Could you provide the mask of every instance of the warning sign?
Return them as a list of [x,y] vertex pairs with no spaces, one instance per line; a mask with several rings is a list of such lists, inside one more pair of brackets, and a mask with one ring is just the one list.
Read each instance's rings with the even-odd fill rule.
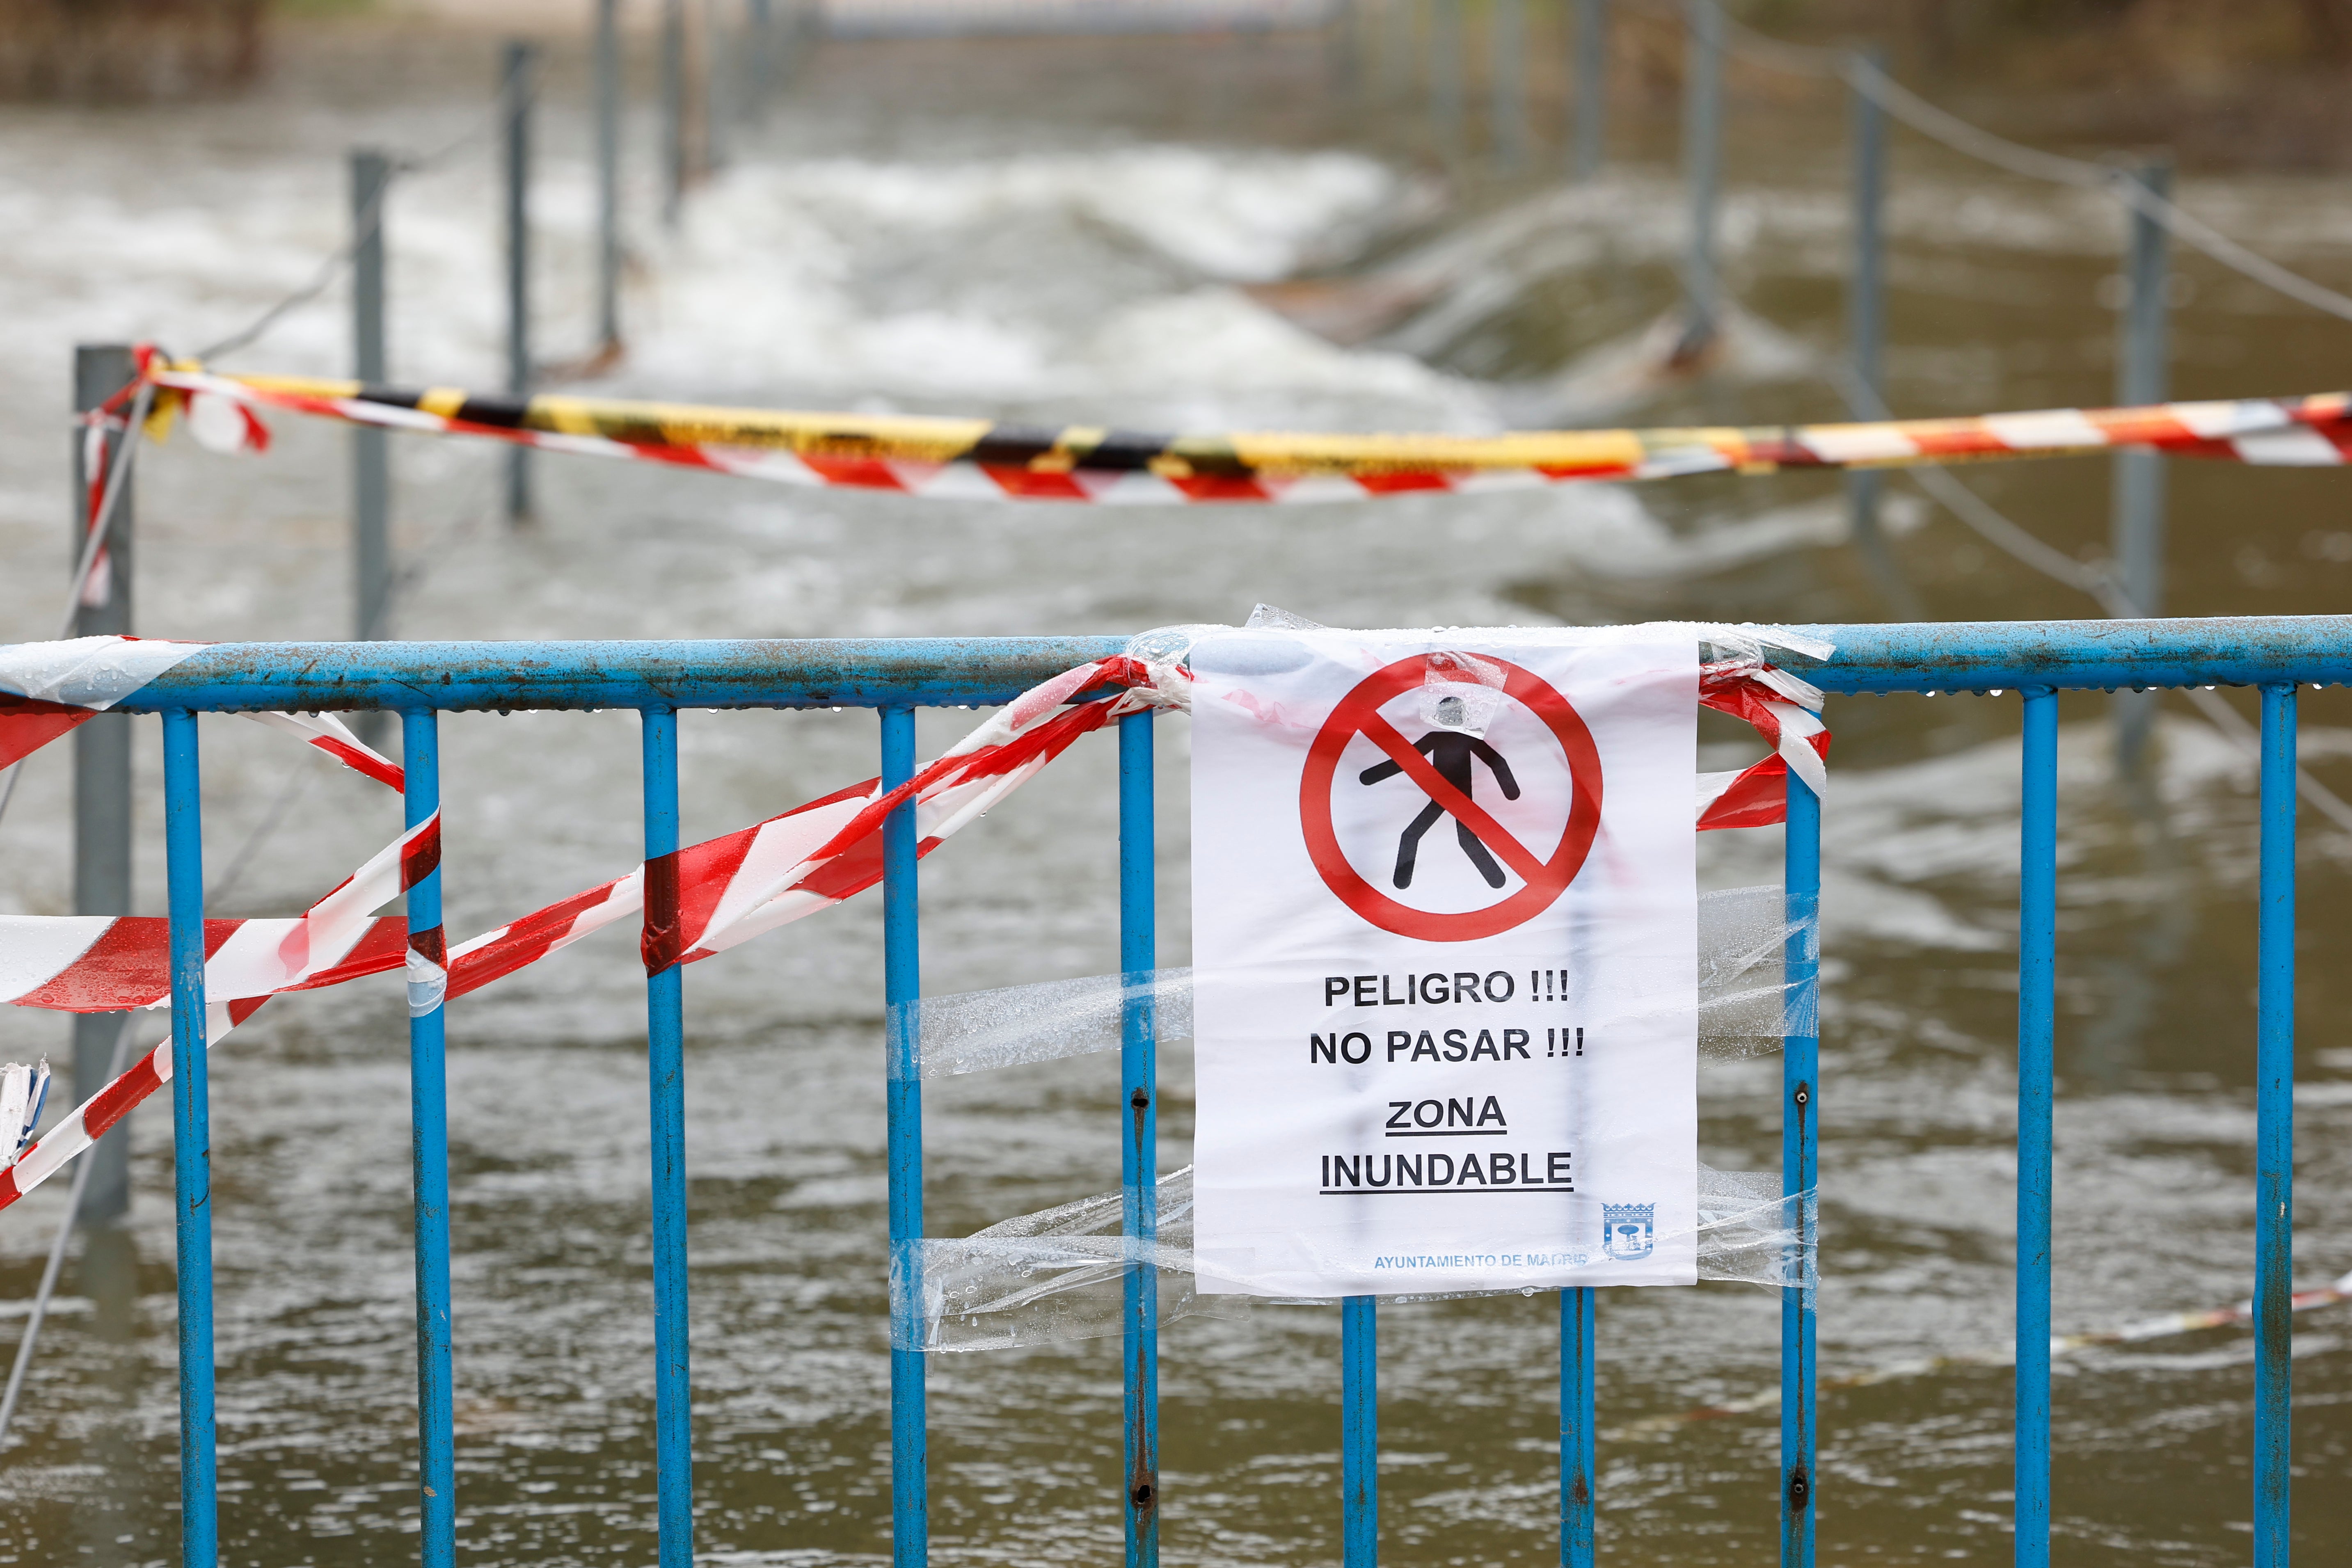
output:
[[1249,631],[1215,634],[1192,647],[1195,1026],[1198,1051],[1196,1255],[1203,1291],[1281,1295],[1381,1294],[1570,1285],[1687,1283],[1695,1278],[1696,960],[1693,789],[1698,649],[1667,627],[1451,634]]

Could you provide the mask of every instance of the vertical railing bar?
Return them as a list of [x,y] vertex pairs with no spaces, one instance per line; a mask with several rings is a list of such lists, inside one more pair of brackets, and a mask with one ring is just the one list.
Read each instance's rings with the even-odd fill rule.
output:
[[2019,1568],[2048,1568],[2051,1522],[2051,1312],[2058,696],[2052,688],[2028,688],[2023,694],[2018,1033],[2018,1168],[2015,1305],[2014,1556]]
[[688,1254],[688,1194],[683,1086],[683,1034],[678,865],[679,830],[676,711],[649,706],[641,716],[645,854],[642,952],[646,972],[655,1309],[656,1501],[659,1568],[691,1568],[694,1556]]
[[217,1559],[217,1521],[212,1224],[206,1047],[207,1040],[201,794],[197,715],[188,709],[171,709],[163,714],[170,965],[180,1415],[182,1568],[215,1568]]
[[[917,821],[911,800],[890,813],[884,824],[885,988],[890,1039],[887,1093],[889,1233],[894,1266],[907,1271],[894,1292],[894,1310],[910,1314],[921,1311],[922,1285],[913,1271],[923,1230],[923,1158],[919,1000],[920,992]],[[924,1363],[919,1322],[894,1322],[891,1359],[892,1547],[894,1568],[919,1568],[928,1559],[928,1444]],[[895,789],[913,776],[916,761],[915,709],[896,706],[880,710],[882,785]]]
[[1343,1568],[1374,1568],[1378,1561],[1380,1531],[1378,1458],[1378,1298],[1370,1295],[1347,1297],[1342,1300],[1342,1409]]
[[[1784,849],[1785,912],[1792,928],[1784,946],[1785,981],[1798,1030],[1784,1034],[1783,1196],[1794,1197],[1816,1187],[1818,1168],[1818,923],[1820,878],[1820,798],[1791,770],[1787,780]],[[1812,1291],[1802,1284],[1782,1289],[1780,1515],[1782,1568],[1811,1568],[1813,1562],[1816,1428],[1815,1324]],[[1792,1204],[1800,1253],[1814,1243],[1811,1205]]]
[[2257,1013],[2257,1202],[2254,1297],[2255,1388],[2254,1455],[2254,1568],[2288,1568],[2290,1554],[2293,1160],[2297,706],[2292,684],[2263,685]]
[[[418,1385],[420,1561],[424,1568],[450,1568],[455,1555],[455,1506],[450,1234],[443,974],[446,958],[436,838],[430,848],[434,865],[407,890],[406,915],[412,972],[408,989]],[[437,714],[426,708],[402,712],[404,824],[413,830],[439,812]]]
[[1561,1519],[1560,1560],[1563,1568],[1593,1568],[1595,1558],[1595,1345],[1597,1295],[1591,1288],[1573,1288],[1560,1291],[1561,1387],[1560,1392]]
[[[1118,727],[1120,957],[1127,992],[1122,1011],[1122,1228],[1129,1247],[1139,1252],[1156,1242],[1158,1197],[1156,1019],[1149,981],[1157,963],[1155,802],[1152,712],[1124,716]],[[1129,1568],[1157,1568],[1160,1546],[1159,1419],[1157,1375],[1159,1281],[1156,1264],[1131,1258],[1124,1283],[1123,1387],[1126,1561]]]

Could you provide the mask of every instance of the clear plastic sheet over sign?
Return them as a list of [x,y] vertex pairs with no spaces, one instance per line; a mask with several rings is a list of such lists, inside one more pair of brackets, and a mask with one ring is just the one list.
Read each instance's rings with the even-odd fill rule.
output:
[[[1001,1222],[964,1239],[924,1239],[898,1245],[891,1266],[893,1342],[900,1349],[939,1353],[975,1351],[1116,1335],[1122,1330],[1126,1275],[1131,1263],[1157,1268],[1161,1322],[1204,1311],[1224,1315],[1265,1304],[1243,1296],[1198,1296],[1192,1242],[1192,1175],[1188,1166],[1157,1183],[1157,1239],[1146,1242],[1121,1235],[1122,1194],[1109,1193]],[[1778,1175],[1719,1172],[1701,1165],[1698,1174],[1698,1262],[1700,1278],[1811,1291],[1818,1285],[1816,1197],[1812,1191],[1783,1197]]]
[[[919,1077],[931,1079],[1118,1050],[1127,1009],[1131,1004],[1149,1003],[1156,1039],[1163,1042],[1191,1039],[1192,1030],[1192,969],[1180,967],[1129,976],[1094,976],[914,1000],[892,1009],[891,1034],[917,1041]],[[1817,921],[1789,919],[1780,886],[1764,885],[1707,893],[1698,898],[1699,1026],[1702,1055],[1739,1058],[1777,1051],[1783,1036],[1817,1034],[1817,1005],[1812,988],[1787,984],[1783,960],[1790,938],[1801,936],[1808,956],[1818,955]]]

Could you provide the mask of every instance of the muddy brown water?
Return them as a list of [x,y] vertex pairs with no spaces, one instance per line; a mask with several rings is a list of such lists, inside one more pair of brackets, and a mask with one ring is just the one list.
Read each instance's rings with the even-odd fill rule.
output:
[[[1679,204],[1670,173],[1630,127],[1633,158],[1601,188],[1498,240],[1536,184],[1464,186],[1433,209],[1386,119],[1318,153],[1298,107],[1322,78],[1311,56],[1122,104],[1097,69],[1075,110],[1024,113],[1020,90],[958,94],[928,54],[904,93],[876,57],[838,50],[663,236],[634,168],[635,351],[614,392],[1102,419],[1137,424],[1471,428],[1557,399],[1562,368],[1654,320],[1673,296]],[[499,521],[495,455],[402,443],[399,541],[414,574],[398,614],[406,635],[558,637],[1117,631],[1234,619],[1257,600],[1336,624],[1493,623],[1669,617],[1835,622],[1884,614],[1878,591],[1838,538],[1834,479],[1709,479],[1638,489],[1181,515],[964,507],[546,460],[531,527]],[[1836,737],[1825,855],[1822,1364],[1834,1377],[2000,1350],[2012,1288],[2015,697],[1885,697],[1832,703]],[[689,972],[688,1045],[698,1545],[730,1565],[879,1562],[888,1551],[878,909],[861,903]],[[623,937],[584,944],[451,1011],[450,1079],[461,1562],[530,1565],[652,1561],[651,1315],[641,988]],[[2241,1299],[2252,1273],[2252,771],[2185,707],[2168,706],[2156,761],[2136,789],[2110,761],[2105,699],[2069,697],[2063,714],[2055,1326],[2063,1333]],[[221,1047],[214,1065],[223,1559],[239,1564],[378,1565],[416,1549],[404,1065],[397,986],[282,1000]],[[63,375],[68,344],[114,334],[208,337],[297,280],[335,239],[346,141],[434,146],[478,104],[463,42],[321,55],[307,79],[237,105],[0,116],[13,242],[1,296],[23,374],[0,388],[0,592],[14,636],[45,635],[62,569]],[[0,1563],[132,1564],[176,1560],[174,1381],[168,1116],[139,1117],[132,1222],[70,1270],[0,1478]],[[1898,143],[1889,399],[1906,413],[2101,402],[2111,385],[2117,221],[2095,202],[1995,179]],[[1382,1313],[1383,1552],[1397,1564],[1549,1562],[1555,1554],[1557,1315],[1549,1299],[1436,1301]],[[1311,1564],[1339,1558],[1338,1317],[1334,1310],[1193,1317],[1162,1341],[1164,1552],[1171,1563]],[[2250,1519],[2251,1341],[2232,1329],[2062,1357],[2055,1391],[2057,1559],[2069,1564],[2217,1564],[2242,1561]],[[1098,1562],[1118,1549],[1118,1356],[1106,1341],[960,1356],[931,1364],[933,1550],[940,1562]],[[157,453],[143,476],[139,569],[142,630],[190,638],[341,634],[342,433],[278,421],[278,449],[247,463]],[[625,716],[467,716],[446,720],[449,923],[467,932],[614,873],[636,858],[635,735]],[[926,986],[955,991],[1109,970],[1115,965],[1113,774],[1106,746],[1080,749],[925,866]],[[1820,1556],[1824,1563],[2006,1559],[2010,1381],[1997,1367],[1925,1372],[1823,1396]],[[1817,367],[1842,309],[1840,155],[1834,104],[1734,117],[1728,272],[1755,350],[1712,383],[1666,390],[1623,416],[1756,422],[1832,416]],[[1107,1058],[1007,1070],[935,1084],[929,1092],[929,1230],[938,1236],[1102,1191],[1116,1184],[1116,1070]],[[2341,609],[2352,586],[2352,520],[2334,473],[2173,465],[2168,608],[2180,614]],[[1616,1563],[1736,1563],[1775,1552],[1777,1424],[1768,1413],[1610,1437],[1600,1447],[1601,1553]],[[220,910],[297,910],[396,827],[395,809],[248,726],[206,724],[207,856],[217,873],[274,812]],[[2352,1048],[2336,957],[2352,840],[2304,818],[2297,1276],[2317,1283],[2352,1269]],[[394,206],[395,374],[446,382],[496,375],[495,193],[479,152],[419,178]],[[1779,1303],[1736,1285],[1612,1293],[1601,1315],[1604,1427],[1722,1405],[1775,1381]],[[705,837],[865,776],[876,751],[866,714],[689,715],[682,725],[688,831]],[[2187,397],[2324,391],[2344,383],[2352,332],[2192,259],[2176,316],[2175,389]],[[2072,617],[2087,612],[1900,483],[1893,549],[1935,619]],[[2296,1325],[2299,1545],[2313,1563],[2352,1543],[2352,1506],[2331,1482],[2352,1457],[2352,1308]],[[2186,180],[2184,195],[2252,244],[2338,286],[2352,283],[2352,205],[2321,179]],[[2095,461],[1974,467],[1964,477],[2024,525],[2077,554],[2103,548],[2107,474]],[[16,914],[66,909],[65,768],[43,759],[0,829],[0,906]],[[1400,269],[1437,266],[1439,286],[1340,349],[1298,332],[1238,290],[1293,275],[1395,295]],[[584,330],[584,127],[550,113],[548,341]],[[1702,1152],[1716,1166],[1768,1170],[1777,1157],[1776,1061],[1709,1063]],[[1185,734],[1161,736],[1162,962],[1185,962]],[[29,1297],[57,1210],[55,1191],[0,1218],[0,1299]],[[342,327],[333,303],[290,319],[242,368],[333,371]],[[2325,780],[2352,791],[2352,709],[2339,692],[2307,695],[2305,757]],[[1702,847],[1708,886],[1778,876],[1777,834],[1716,834]],[[152,735],[142,754],[139,901],[160,910],[161,833]],[[1171,1048],[1162,1164],[1189,1157],[1190,1053]],[[58,1020],[0,1018],[0,1051],[62,1049]],[[1734,726],[1702,733],[1707,766],[1754,749]],[[974,716],[927,715],[928,751]]]

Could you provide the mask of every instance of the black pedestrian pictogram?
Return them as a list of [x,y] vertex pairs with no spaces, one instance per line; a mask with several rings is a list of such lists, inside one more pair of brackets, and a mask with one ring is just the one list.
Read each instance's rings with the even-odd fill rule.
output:
[[[1507,800],[1517,800],[1521,792],[1504,757],[1479,737],[1440,727],[1412,742],[1415,750],[1426,753],[1434,770],[1465,797],[1474,797],[1473,761],[1485,762]],[[1411,887],[1421,838],[1446,814],[1446,808],[1433,799],[1401,833],[1392,884],[1400,890]],[[1499,890],[1506,883],[1506,872],[1467,823],[1457,821],[1457,841],[1489,886]],[[1402,765],[1392,758],[1366,768],[1360,776],[1360,784],[1373,785],[1402,772]],[[1439,700],[1437,716],[1441,724],[1460,724],[1464,716],[1462,699],[1448,695]]]

